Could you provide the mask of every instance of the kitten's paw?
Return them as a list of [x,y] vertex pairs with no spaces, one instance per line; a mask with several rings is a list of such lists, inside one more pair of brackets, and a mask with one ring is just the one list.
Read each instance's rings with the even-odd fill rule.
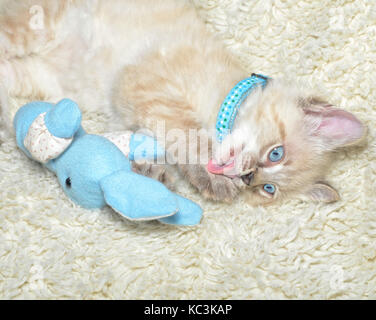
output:
[[231,203],[239,193],[239,190],[230,178],[224,176],[216,175],[209,173],[210,181],[210,186],[203,190],[202,193],[206,199],[211,199],[217,201],[221,201]]
[[205,198],[212,200],[226,202],[231,203],[239,193],[239,189],[233,180],[225,176],[219,175],[215,175],[207,171],[206,167],[200,165],[194,166],[186,165],[181,167],[182,171],[186,175],[188,179],[199,191]]
[[164,184],[171,190],[173,190],[174,177],[168,166],[160,164],[156,164],[148,162],[140,163],[136,161],[132,161],[132,170],[136,173],[153,179],[159,181]]

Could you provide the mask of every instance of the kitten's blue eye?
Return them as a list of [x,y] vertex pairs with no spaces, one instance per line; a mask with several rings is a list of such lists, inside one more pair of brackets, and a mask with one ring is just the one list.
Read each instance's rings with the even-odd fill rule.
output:
[[274,185],[270,184],[265,184],[263,187],[263,188],[267,193],[274,194],[276,189]]
[[282,146],[281,146],[274,148],[269,154],[269,160],[272,162],[276,162],[280,161],[283,157],[284,153],[284,147]]

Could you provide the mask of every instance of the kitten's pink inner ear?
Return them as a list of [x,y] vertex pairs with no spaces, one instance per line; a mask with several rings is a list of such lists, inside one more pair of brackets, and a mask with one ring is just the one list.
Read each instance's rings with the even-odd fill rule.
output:
[[328,108],[321,114],[322,118],[321,122],[316,130],[319,135],[329,140],[330,144],[336,147],[344,146],[355,142],[360,139],[363,135],[365,130],[363,125],[355,116],[348,112],[340,109],[332,108]]

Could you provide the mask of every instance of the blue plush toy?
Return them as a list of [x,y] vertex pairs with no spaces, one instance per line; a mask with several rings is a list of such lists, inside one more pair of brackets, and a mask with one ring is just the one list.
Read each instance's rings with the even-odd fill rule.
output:
[[173,193],[158,181],[139,175],[131,171],[130,159],[136,161],[142,159],[149,160],[164,156],[165,152],[153,138],[143,135],[126,132],[103,135],[104,136],[87,134],[81,126],[81,113],[76,103],[68,99],[64,99],[55,105],[45,102],[32,102],[19,109],[14,119],[14,125],[16,133],[17,144],[28,157],[42,163],[57,175],[60,184],[68,197],[78,204],[86,208],[101,208],[108,205],[125,218],[133,220],[148,220],[157,219],[163,223],[181,225],[195,225],[200,222],[202,215],[202,209],[196,204],[191,201]]

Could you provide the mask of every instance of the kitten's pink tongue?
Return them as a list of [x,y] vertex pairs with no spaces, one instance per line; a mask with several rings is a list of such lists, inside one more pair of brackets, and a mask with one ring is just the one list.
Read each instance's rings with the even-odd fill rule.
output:
[[215,160],[211,159],[208,164],[207,167],[207,168],[210,173],[224,175],[231,175],[232,171],[233,172],[235,161],[235,159],[231,159],[230,161],[225,164],[221,165],[217,164]]

